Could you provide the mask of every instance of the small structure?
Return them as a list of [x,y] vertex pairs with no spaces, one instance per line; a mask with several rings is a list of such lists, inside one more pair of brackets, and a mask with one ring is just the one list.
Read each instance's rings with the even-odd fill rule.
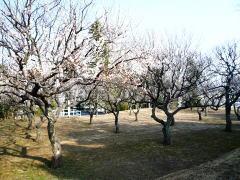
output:
[[[82,110],[78,110],[76,107],[72,107],[68,106],[65,110],[64,108],[60,114],[61,117],[69,117],[76,116],[89,115],[89,108],[87,107]],[[103,114],[105,114],[105,110],[102,108],[98,108],[96,112],[96,115]]]
[[68,108],[64,109],[63,110],[60,114],[60,116],[64,117],[65,116],[69,117],[72,116],[81,116],[82,114],[80,110],[76,110],[78,109],[75,107],[71,108],[70,105]]

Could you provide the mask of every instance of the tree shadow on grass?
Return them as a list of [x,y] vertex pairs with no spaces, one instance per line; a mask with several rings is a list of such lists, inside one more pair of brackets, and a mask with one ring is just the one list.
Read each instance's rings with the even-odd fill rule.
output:
[[16,150],[16,148],[4,147],[0,147],[0,156],[4,156],[5,155],[15,157],[26,159],[35,160],[43,163],[50,167],[50,161],[46,158],[38,156],[34,156],[30,155],[27,154],[27,148],[23,146],[19,146]]

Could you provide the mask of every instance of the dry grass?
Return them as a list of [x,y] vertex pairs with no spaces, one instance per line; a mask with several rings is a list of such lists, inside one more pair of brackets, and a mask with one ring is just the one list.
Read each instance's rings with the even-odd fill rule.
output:
[[[95,118],[91,126],[88,122],[88,117],[60,119],[57,123],[57,132],[63,147],[64,165],[60,168],[55,170],[49,169],[49,161],[51,158],[51,149],[48,141],[45,126],[42,130],[42,143],[37,143],[30,139],[25,139],[25,130],[20,127],[15,127],[10,120],[6,122],[0,122],[0,179],[152,179],[166,175],[179,170],[189,168],[214,159],[234,149],[240,147],[239,134],[240,136],[240,123],[235,120],[232,134],[223,132],[224,127],[224,123],[223,119],[224,115],[222,111],[216,112],[210,112],[208,117],[203,117],[204,120],[200,122],[197,119],[197,114],[189,111],[180,112],[176,117],[177,123],[172,129],[173,146],[163,146],[161,143],[162,139],[161,126],[150,118],[150,113],[149,109],[141,109],[138,122],[134,122],[134,115],[129,116],[128,112],[121,112],[120,117],[120,134],[114,134],[113,116],[109,115],[102,115]],[[22,157],[21,153],[22,147],[27,147],[27,155]],[[35,132],[32,130],[32,136],[35,137]],[[159,112],[159,115],[163,117],[163,113]]]

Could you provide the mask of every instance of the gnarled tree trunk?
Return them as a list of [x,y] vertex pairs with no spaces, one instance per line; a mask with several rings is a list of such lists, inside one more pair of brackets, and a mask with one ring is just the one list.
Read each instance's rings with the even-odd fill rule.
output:
[[61,145],[59,140],[56,135],[55,128],[55,120],[51,118],[48,118],[48,125],[47,127],[48,131],[48,135],[52,148],[53,155],[51,165],[52,168],[56,168],[61,166],[62,160],[62,156]]
[[156,108],[153,104],[152,113],[151,118],[152,116],[152,118],[163,126],[162,130],[163,134],[163,144],[165,145],[169,145],[171,144],[171,140],[170,127],[171,122],[174,118],[173,114],[167,113],[165,111],[165,114],[167,114],[167,120],[166,122],[163,120],[157,117],[155,113]]

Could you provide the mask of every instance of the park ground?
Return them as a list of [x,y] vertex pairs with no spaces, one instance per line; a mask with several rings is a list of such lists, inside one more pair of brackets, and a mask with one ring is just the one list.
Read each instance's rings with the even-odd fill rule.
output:
[[[56,169],[51,169],[49,166],[51,158],[51,147],[47,137],[46,124],[44,124],[41,130],[41,142],[35,142],[35,129],[31,133],[32,137],[26,139],[26,132],[24,128],[24,122],[19,121],[17,127],[12,120],[5,120],[0,122],[0,179],[125,179],[194,179],[193,177],[201,179],[208,176],[208,179],[235,179],[240,178],[240,121],[233,121],[233,132],[230,133],[224,132],[224,111],[210,111],[207,117],[203,115],[203,120],[199,122],[197,112],[188,110],[180,112],[176,117],[176,123],[172,130],[172,145],[168,146],[161,145],[162,138],[161,125],[150,118],[150,109],[141,109],[139,115],[139,120],[134,122],[134,114],[130,115],[128,111],[124,111],[120,113],[120,134],[114,134],[114,127],[113,116],[109,114],[96,116],[90,126],[88,116],[76,118],[60,118],[56,124],[57,128],[57,133],[61,141],[63,152],[63,167]],[[163,118],[162,112],[157,113]],[[26,148],[27,152],[23,152]]]

